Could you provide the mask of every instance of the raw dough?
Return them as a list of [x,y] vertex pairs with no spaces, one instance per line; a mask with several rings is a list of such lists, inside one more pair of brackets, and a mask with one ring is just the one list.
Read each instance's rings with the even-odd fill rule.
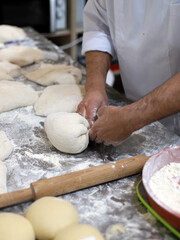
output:
[[35,112],[38,115],[42,116],[46,116],[51,113],[56,112],[76,112],[78,104],[80,103],[83,98],[84,94],[84,86],[80,85],[73,84],[69,85],[58,85],[50,86],[45,88],[42,94],[37,101],[34,106]]
[[88,132],[89,124],[87,120],[83,117],[77,113],[73,113],[57,112],[58,113],[53,113],[49,114],[45,121],[44,127],[48,138],[54,147],[55,147],[62,152],[74,154],[79,153],[86,149],[88,145],[89,141]]
[[0,25],[0,42],[3,43],[7,41],[11,41],[20,40],[24,39],[26,36],[25,32],[20,28],[15,26],[5,25]]
[[80,69],[77,68],[73,66],[67,65],[55,65],[45,64],[41,64],[40,68],[39,68],[36,70],[25,75],[30,80],[35,82],[41,85],[47,86],[55,84],[77,84],[80,82],[82,75]]
[[[0,64],[0,70],[1,70],[8,74],[12,77],[16,77],[20,75],[21,73],[21,69],[18,65],[10,63],[11,62],[5,61],[1,61]],[[9,79],[5,79],[3,80],[7,80]]]
[[7,137],[4,131],[0,131],[0,160],[2,161],[8,157],[11,153],[13,150],[13,146],[11,142]]
[[77,225],[72,225],[67,227],[62,230],[59,231],[56,236],[54,240],[104,240],[103,236],[102,235],[96,228],[90,225],[86,224],[75,224]]
[[7,137],[5,133],[6,132],[0,131],[0,193],[3,193],[7,192],[6,179],[7,169],[3,161],[5,159],[10,155],[13,149],[13,146],[11,142]]
[[33,105],[36,100],[37,100],[38,96],[37,92],[32,89],[31,87],[24,84],[20,82],[15,81],[11,81],[4,80],[0,81],[0,112],[3,112],[11,110],[17,108],[25,106]]
[[7,192],[6,179],[7,169],[4,163],[4,161],[3,163],[0,159],[0,194],[5,193]]
[[1,61],[5,60],[18,65],[21,66],[23,66],[31,64],[40,60],[43,59],[43,53],[40,49],[27,47],[25,46],[10,46],[12,47],[5,48],[0,50],[0,61]]
[[44,197],[38,200],[37,200],[32,204],[30,206],[27,210],[25,214],[25,217],[32,223],[35,233],[37,239],[40,240],[53,240],[58,231],[68,226],[69,225],[78,223],[78,214],[74,206],[69,202],[65,200],[59,198],[53,197]]
[[3,240],[35,240],[35,236],[34,231],[31,224],[27,219],[20,215],[12,213],[6,212],[2,213],[0,213],[0,239]]
[[0,80],[10,80],[10,81],[14,79],[7,73],[1,69],[0,70]]

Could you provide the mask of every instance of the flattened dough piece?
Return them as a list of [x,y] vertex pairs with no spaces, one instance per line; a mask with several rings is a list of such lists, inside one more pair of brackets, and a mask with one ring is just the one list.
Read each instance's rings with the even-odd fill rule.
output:
[[55,84],[78,84],[80,81],[82,76],[81,71],[80,69],[73,66],[67,65],[58,65],[42,64],[38,69],[34,71],[27,74],[26,73],[26,77],[30,80],[35,82],[41,85],[47,86]]
[[89,138],[88,134],[89,124],[87,120],[83,117],[77,113],[76,113],[55,112],[57,113],[53,113],[49,114],[45,121],[44,127],[48,138],[54,147],[61,151],[62,152],[74,154],[79,153],[86,149],[89,143]]
[[88,224],[76,224],[67,227],[59,231],[56,236],[54,240],[90,240],[104,240],[104,238],[100,232],[94,227]]
[[[6,73],[10,75],[12,77],[16,77],[20,75],[21,73],[21,69],[18,65],[10,63],[11,62],[5,61],[1,61],[0,64],[0,70],[1,70]],[[7,80],[9,79],[5,79],[3,80]]]
[[78,223],[78,219],[79,219],[77,211],[73,205],[69,202],[63,199],[58,198],[54,197],[44,197],[42,198],[37,200],[33,203],[30,206],[27,210],[25,214],[25,216],[31,223],[34,229],[36,237],[39,240],[47,240],[54,239],[55,236],[58,231],[68,226],[69,225]]
[[25,32],[20,28],[15,26],[7,25],[0,25],[0,42],[3,43],[7,41],[11,41],[20,40],[24,39],[26,36]]
[[2,161],[8,157],[11,153],[13,150],[13,146],[11,142],[7,137],[4,131],[0,131],[0,160]]
[[15,213],[3,212],[4,213],[0,213],[0,239],[3,240],[12,240],[10,239],[17,240],[35,240],[35,236],[33,228],[30,222],[24,217]]
[[38,95],[36,91],[31,88],[31,87],[20,82],[15,81],[11,81],[4,80],[0,81],[0,112],[3,112],[11,110],[17,108],[32,105],[34,104],[38,97]]
[[3,161],[5,159],[10,155],[13,150],[13,146],[11,142],[7,137],[4,131],[0,131],[0,193],[3,193],[7,192],[6,180],[6,176],[7,170],[5,165]]
[[10,81],[14,79],[7,73],[1,69],[0,70],[0,80],[10,80]]
[[8,192],[7,191],[7,186],[6,181],[7,169],[4,162],[0,160],[0,194]]
[[0,50],[0,61],[1,61],[5,60],[18,65],[21,66],[23,66],[31,64],[35,62],[37,62],[42,59],[43,59],[43,53],[40,49],[27,47],[25,46],[14,46],[6,48]]
[[36,102],[34,106],[35,112],[38,115],[42,116],[46,116],[51,113],[56,112],[76,112],[78,104],[79,104],[82,99],[84,95],[85,90],[83,85],[71,84],[69,85],[57,85],[49,86],[45,88],[42,94]]

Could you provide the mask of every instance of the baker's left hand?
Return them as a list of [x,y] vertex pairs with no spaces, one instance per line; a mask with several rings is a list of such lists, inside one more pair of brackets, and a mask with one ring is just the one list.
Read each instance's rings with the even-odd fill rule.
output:
[[133,131],[134,131],[133,126],[131,123],[131,117],[129,120],[129,109],[127,106],[123,107],[105,106],[107,107],[102,107],[98,110],[97,114],[98,118],[95,122],[93,126],[91,128],[89,132],[90,140],[95,141],[98,143],[102,143],[102,142],[106,145],[110,145],[110,144],[114,145],[118,145],[119,144],[129,136],[130,136]]

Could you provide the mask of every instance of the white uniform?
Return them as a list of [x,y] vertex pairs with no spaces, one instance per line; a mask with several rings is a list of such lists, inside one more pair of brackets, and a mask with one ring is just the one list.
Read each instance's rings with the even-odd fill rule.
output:
[[180,72],[180,0],[89,0],[84,10],[84,28],[82,53],[93,50],[97,50],[107,52],[113,56],[117,56],[119,63],[121,76],[127,99],[136,100],[142,97],[157,87],[161,85],[174,75]]
[[82,52],[93,50],[98,50],[107,52],[114,56],[116,54],[119,62],[121,75],[126,95],[130,100],[136,100],[145,95],[177,73],[180,72],[180,0],[89,0],[84,10],[84,26],[83,47]]

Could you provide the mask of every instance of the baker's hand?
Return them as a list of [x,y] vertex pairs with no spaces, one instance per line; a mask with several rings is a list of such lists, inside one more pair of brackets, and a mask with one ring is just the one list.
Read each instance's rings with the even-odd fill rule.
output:
[[98,118],[95,122],[93,126],[91,128],[89,132],[90,139],[99,143],[103,142],[106,145],[110,145],[110,144],[114,145],[118,145],[119,144],[129,136],[130,136],[133,131],[134,131],[132,121],[129,117],[131,115],[128,107],[122,107],[106,106],[108,107],[103,107],[98,110],[97,114]]
[[107,105],[108,103],[108,99],[106,93],[102,92],[104,91],[95,90],[91,91],[89,90],[86,94],[84,98],[80,103],[78,106],[77,110],[77,114],[78,113],[87,119],[91,127],[93,125],[96,115],[97,112],[99,108]]

